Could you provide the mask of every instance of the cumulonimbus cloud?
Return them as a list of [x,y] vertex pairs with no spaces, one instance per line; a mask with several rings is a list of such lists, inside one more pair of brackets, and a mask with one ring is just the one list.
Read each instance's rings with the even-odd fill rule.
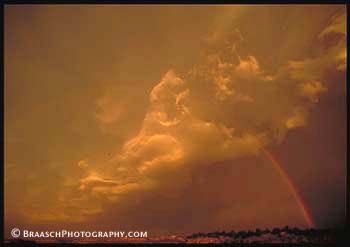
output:
[[[69,218],[79,220],[100,214],[107,205],[118,203],[130,196],[140,193],[150,193],[171,187],[170,193],[176,194],[178,190],[184,190],[188,181],[189,169],[200,169],[201,165],[214,164],[236,158],[258,155],[261,147],[276,142],[282,141],[286,133],[292,129],[307,125],[307,119],[310,112],[331,83],[325,75],[331,71],[344,72],[345,64],[345,16],[333,17],[331,23],[318,35],[321,46],[328,39],[337,39],[331,46],[326,46],[318,56],[297,61],[289,61],[273,75],[264,71],[255,55],[239,56],[239,46],[243,39],[237,28],[234,35],[220,37],[230,46],[210,45],[216,48],[205,51],[201,63],[197,64],[186,74],[180,75],[170,69],[149,93],[149,105],[138,134],[127,141],[111,160],[91,167],[83,160],[77,165],[85,170],[70,186],[72,193],[63,192],[62,199],[66,204],[78,209],[84,204],[84,210],[77,210],[76,215]],[[118,118],[119,110],[114,115],[106,114],[98,115],[99,120],[109,123]],[[100,102],[100,106],[106,105],[108,112],[113,104],[106,100]],[[175,179],[169,178],[172,174],[183,174]]]

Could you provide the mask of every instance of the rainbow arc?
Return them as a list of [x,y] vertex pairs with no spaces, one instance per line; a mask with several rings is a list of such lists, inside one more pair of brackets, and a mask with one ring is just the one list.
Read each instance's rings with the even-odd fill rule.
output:
[[299,193],[296,187],[293,183],[291,179],[280,164],[273,156],[272,154],[265,149],[261,147],[261,149],[266,157],[274,166],[278,172],[285,183],[286,183],[298,205],[309,227],[314,227],[314,222],[310,213],[307,208],[305,203],[303,199]]

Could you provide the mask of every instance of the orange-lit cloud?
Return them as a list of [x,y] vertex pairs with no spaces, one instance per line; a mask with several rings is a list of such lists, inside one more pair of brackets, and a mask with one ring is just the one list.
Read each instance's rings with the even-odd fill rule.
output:
[[[190,74],[182,77],[171,70],[167,72],[159,83],[151,90],[149,98],[149,106],[139,133],[124,144],[120,151],[109,161],[105,164],[100,164],[102,168],[92,172],[80,180],[79,188],[85,193],[89,193],[94,197],[104,197],[112,201],[121,200],[130,193],[134,193],[138,191],[161,190],[164,183],[170,183],[163,179],[166,173],[182,170],[186,178],[186,170],[191,166],[199,166],[203,163],[213,164],[243,156],[257,155],[261,147],[282,137],[272,135],[276,128],[285,133],[289,130],[307,125],[307,118],[313,104],[317,103],[321,94],[327,91],[327,83],[324,79],[323,74],[326,69],[338,69],[338,58],[334,56],[332,61],[327,60],[338,53],[337,47],[342,48],[338,43],[334,46],[328,47],[325,53],[315,58],[308,58],[302,61],[289,61],[288,66],[283,68],[275,75],[269,75],[263,71],[255,57],[251,55],[242,58],[238,54],[236,48],[231,50],[238,58],[231,60],[220,57],[219,53],[207,54],[207,60],[192,69]],[[192,109],[193,102],[201,104],[192,95],[193,90],[201,90],[201,79],[208,83],[207,92],[210,98],[205,99],[222,102],[226,101],[226,107],[238,108],[237,112],[247,112],[250,118],[235,121],[249,121],[253,123],[265,123],[265,129],[239,125],[235,128],[235,122],[227,125],[218,119],[204,120],[198,117]],[[338,33],[338,22],[334,28],[332,23],[318,36],[321,38],[330,33]],[[114,112],[105,117],[100,117],[101,121],[106,122],[115,117]],[[118,113],[118,107],[110,107],[106,105],[103,109]],[[169,181],[175,184],[180,181]],[[173,193],[176,193],[176,184]],[[181,181],[182,187],[185,182]]]
[[[21,208],[23,216],[30,222],[85,224],[107,225],[124,224],[130,227],[145,226],[160,232],[165,228],[169,216],[174,222],[168,229],[180,232],[224,228],[234,225],[244,227],[287,224],[289,219],[293,225],[306,226],[308,222],[300,212],[291,192],[271,165],[261,160],[261,149],[282,143],[290,132],[302,127],[308,128],[309,117],[332,86],[334,77],[344,74],[346,58],[345,29],[345,15],[336,15],[331,18],[329,24],[316,33],[316,44],[308,44],[315,49],[312,55],[290,56],[272,69],[267,66],[269,57],[261,56],[253,46],[245,46],[249,40],[238,24],[234,28],[227,23],[244,15],[246,7],[232,11],[238,15],[231,19],[228,11],[223,21],[218,17],[218,25],[212,34],[204,38],[204,46],[196,64],[185,70],[177,70],[169,66],[159,75],[161,79],[149,86],[134,84],[129,87],[122,80],[115,84],[107,83],[107,89],[101,90],[99,97],[89,100],[93,106],[86,115],[94,120],[89,126],[97,125],[103,135],[93,140],[109,138],[109,150],[105,151],[103,146],[92,154],[86,151],[73,154],[76,159],[68,165],[51,167],[51,171],[59,171],[63,167],[55,184],[53,198],[48,204],[53,206],[46,209],[38,202],[31,208]],[[132,63],[128,72],[131,77],[138,73]],[[39,190],[27,195],[28,201],[40,194]],[[260,188],[270,192],[263,196],[259,194]],[[184,215],[176,218],[176,212],[180,212]],[[271,36],[271,43],[276,38]],[[118,76],[123,72],[117,71]]]

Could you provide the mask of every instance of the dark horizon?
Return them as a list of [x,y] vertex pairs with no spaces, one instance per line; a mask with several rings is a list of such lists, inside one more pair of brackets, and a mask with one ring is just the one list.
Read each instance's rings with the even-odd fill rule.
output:
[[[244,246],[274,246],[316,246],[328,244],[330,246],[337,246],[343,239],[346,234],[344,230],[337,229],[300,229],[286,226],[283,228],[275,228],[271,230],[267,229],[257,229],[254,231],[228,231],[208,233],[196,233],[185,237],[171,236],[160,238],[149,238],[137,241],[128,241],[127,239],[116,241],[102,239],[94,240],[76,240],[62,239],[54,241],[35,240],[15,239],[5,240],[6,246],[50,246],[53,244],[58,244],[65,247],[68,244],[80,246],[94,246],[97,244],[105,246],[144,246],[144,244],[150,245],[169,246],[180,246],[178,245],[184,246],[198,244],[202,246],[215,243],[216,245],[237,246],[235,245]],[[266,234],[268,235],[278,237],[272,242],[271,242],[265,238]],[[253,237],[255,240],[248,240]]]

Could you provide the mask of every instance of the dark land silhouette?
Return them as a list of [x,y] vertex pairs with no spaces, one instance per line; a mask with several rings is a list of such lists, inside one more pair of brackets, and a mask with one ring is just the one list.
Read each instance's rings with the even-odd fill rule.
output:
[[171,247],[192,246],[243,246],[274,246],[278,247],[315,246],[349,246],[347,241],[346,231],[343,229],[307,229],[291,228],[287,226],[283,228],[263,229],[259,229],[243,231],[220,231],[205,233],[196,233],[186,236],[157,237],[138,240],[137,242],[130,242],[123,240],[119,242],[109,242],[89,241],[81,242],[65,240],[58,240],[54,242],[33,241],[33,240],[14,239],[6,240],[4,246],[13,247],[21,246],[19,247],[62,246],[92,247],[99,246],[121,246],[125,247],[140,246],[167,246]]

